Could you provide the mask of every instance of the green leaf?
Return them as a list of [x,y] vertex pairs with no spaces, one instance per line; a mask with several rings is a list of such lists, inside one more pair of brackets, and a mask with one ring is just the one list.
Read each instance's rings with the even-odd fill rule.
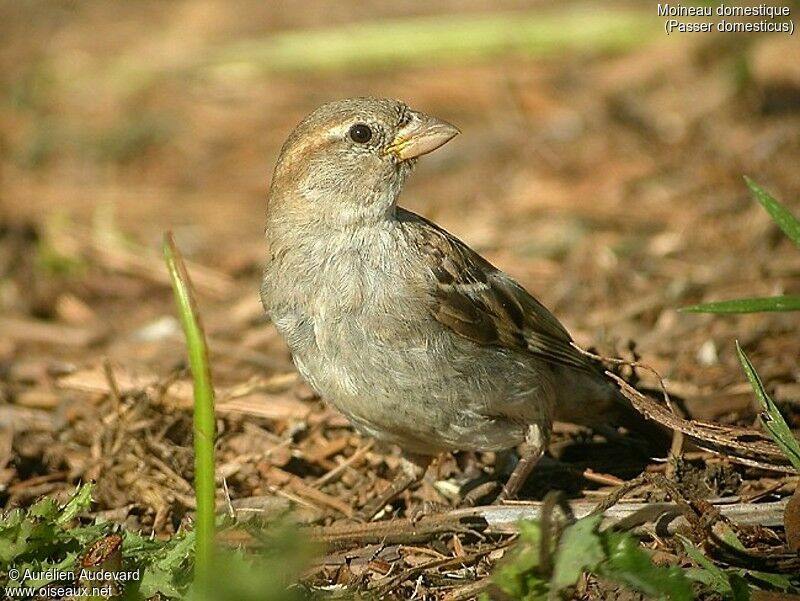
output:
[[767,588],[771,587],[779,590],[796,593],[800,591],[793,585],[788,577],[780,574],[775,574],[752,570],[736,570],[742,575],[754,581],[759,588]]
[[[59,573],[68,572],[74,567],[78,556],[78,552],[69,552],[60,561],[36,561],[26,565],[33,574],[41,575],[49,572],[54,574]],[[27,587],[37,588],[54,581],[52,578],[47,578],[39,577],[26,580],[21,584]]]
[[277,549],[270,549],[262,554],[248,553],[241,551],[220,551],[215,557],[214,574],[226,574],[226,578],[213,578],[209,598],[217,600],[254,601],[299,601],[310,598],[299,586],[291,586],[297,581],[297,576],[307,565],[309,548],[295,530],[293,537],[285,538],[289,531],[281,534]]
[[582,518],[565,529],[557,549],[554,569],[550,584],[552,590],[560,590],[576,583],[585,569],[592,569],[606,557],[597,529],[603,516],[599,514]]
[[164,544],[157,550],[146,555],[147,564],[142,571],[139,591],[146,599],[158,595],[173,599],[182,598],[191,578],[190,561],[195,541],[194,531],[180,533]]
[[700,570],[687,570],[687,574],[726,598],[733,598],[733,591],[731,585],[727,576],[723,570],[717,566],[710,560],[688,539],[680,535],[675,535],[682,544],[687,555],[699,566]]
[[689,601],[693,598],[691,582],[678,567],[660,567],[653,565],[649,556],[639,545],[639,541],[630,534],[609,529],[598,531],[602,516],[589,516],[578,521],[564,530],[558,545],[552,578],[549,583],[544,581],[539,571],[539,543],[541,534],[537,522],[525,521],[520,523],[521,534],[519,543],[507,562],[492,577],[503,591],[515,599],[527,601],[542,600],[553,597],[575,583],[584,571],[589,571],[632,588],[649,596],[676,601]]
[[532,520],[524,520],[519,523],[520,535],[519,541],[507,561],[501,564],[492,577],[501,590],[516,600],[531,601],[546,600],[548,591],[548,583],[538,572],[540,562],[539,551],[540,547],[541,531],[538,523]]
[[533,545],[538,546],[541,538],[541,529],[538,522],[531,520],[523,520],[518,524],[520,541]]
[[691,541],[680,535],[676,535],[683,546],[687,554],[699,567],[687,569],[685,573],[691,579],[699,582],[720,595],[724,598],[734,601],[750,601],[750,588],[744,576],[749,573],[744,570],[735,570],[725,571],[717,566],[702,553]]
[[745,176],[745,181],[756,199],[761,203],[781,230],[797,245],[800,246],[800,221],[789,212],[789,210],[749,178]]
[[665,598],[675,601],[690,601],[694,598],[691,584],[682,570],[674,566],[668,567],[655,566],[648,555],[639,545],[638,541],[630,534],[609,530],[602,532],[608,558],[598,569],[597,573],[615,581],[626,585],[650,597]]
[[178,569],[187,562],[187,560],[191,557],[195,542],[195,531],[187,531],[181,536],[180,534],[172,539],[173,544],[168,547],[162,558],[157,561],[158,565],[163,568],[170,571],[174,571]]
[[713,524],[712,529],[713,533],[724,543],[734,549],[741,551],[745,551],[745,547],[734,530],[729,523],[723,520],[720,520]]
[[15,509],[4,519],[0,531],[0,567],[4,567],[12,562],[19,556],[29,551],[30,539],[34,530],[34,522],[20,509]]
[[77,489],[71,498],[62,509],[60,514],[55,522],[60,525],[66,525],[81,513],[90,508],[92,500],[91,496],[93,487],[92,483],[84,483]]
[[158,596],[162,596],[169,599],[178,599],[182,597],[181,590],[175,585],[173,576],[171,573],[158,569],[145,569],[141,575],[141,579],[139,585],[139,591],[142,596],[147,599]]
[[736,348],[740,361],[755,392],[758,400],[762,408],[762,412],[759,417],[764,427],[784,453],[796,470],[800,473],[800,444],[793,434],[774,402],[765,391],[763,384],[753,366],[737,341]]
[[706,303],[684,307],[678,310],[684,312],[729,314],[761,312],[775,312],[796,311],[800,310],[800,296],[794,295],[785,295],[772,297],[737,299]]
[[736,572],[734,572],[729,574],[729,579],[731,586],[733,601],[750,601],[750,588],[745,578]]
[[710,571],[700,567],[692,567],[684,569],[684,573],[689,580],[699,583],[709,588],[713,588],[715,580],[715,575]]
[[55,499],[51,497],[44,497],[38,501],[29,509],[28,514],[30,517],[37,518],[44,521],[55,518],[58,513],[58,505]]

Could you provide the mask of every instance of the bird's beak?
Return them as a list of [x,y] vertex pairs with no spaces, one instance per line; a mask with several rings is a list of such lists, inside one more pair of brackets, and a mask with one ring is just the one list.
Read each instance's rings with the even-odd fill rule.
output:
[[392,154],[400,160],[415,158],[433,151],[445,144],[460,132],[458,128],[442,120],[417,112],[412,112],[412,119],[399,130],[384,153]]

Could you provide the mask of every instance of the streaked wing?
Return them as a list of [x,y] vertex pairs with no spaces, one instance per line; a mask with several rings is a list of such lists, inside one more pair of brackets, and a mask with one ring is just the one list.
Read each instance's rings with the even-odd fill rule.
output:
[[594,371],[588,360],[571,345],[572,339],[557,319],[538,301],[510,277],[500,271],[460,241],[432,223],[406,211],[408,217],[400,215],[409,221],[419,220],[418,244],[430,258],[437,284],[434,299],[433,313],[436,320],[458,334],[480,345],[505,347],[531,353],[544,360],[580,369]]

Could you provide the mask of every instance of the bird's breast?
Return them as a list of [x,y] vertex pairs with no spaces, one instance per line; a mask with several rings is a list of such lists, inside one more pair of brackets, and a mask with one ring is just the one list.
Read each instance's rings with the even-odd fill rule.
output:
[[302,315],[312,328],[317,345],[320,349],[331,346],[362,341],[371,336],[381,338],[392,337],[395,329],[405,324],[409,305],[423,312],[425,304],[419,302],[426,294],[423,271],[409,261],[405,241],[396,226],[388,222],[379,226],[308,233],[274,256],[266,271],[262,298],[276,325],[282,312]]

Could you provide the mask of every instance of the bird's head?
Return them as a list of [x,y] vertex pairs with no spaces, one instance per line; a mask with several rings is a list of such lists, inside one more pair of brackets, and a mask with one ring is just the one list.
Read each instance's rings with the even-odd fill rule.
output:
[[270,191],[270,210],[312,211],[320,218],[335,219],[342,223],[383,217],[392,210],[404,182],[417,158],[440,147],[460,132],[457,128],[441,120],[411,109],[400,101],[374,98],[358,98],[337,101],[321,106],[302,121],[290,135],[280,153]]

